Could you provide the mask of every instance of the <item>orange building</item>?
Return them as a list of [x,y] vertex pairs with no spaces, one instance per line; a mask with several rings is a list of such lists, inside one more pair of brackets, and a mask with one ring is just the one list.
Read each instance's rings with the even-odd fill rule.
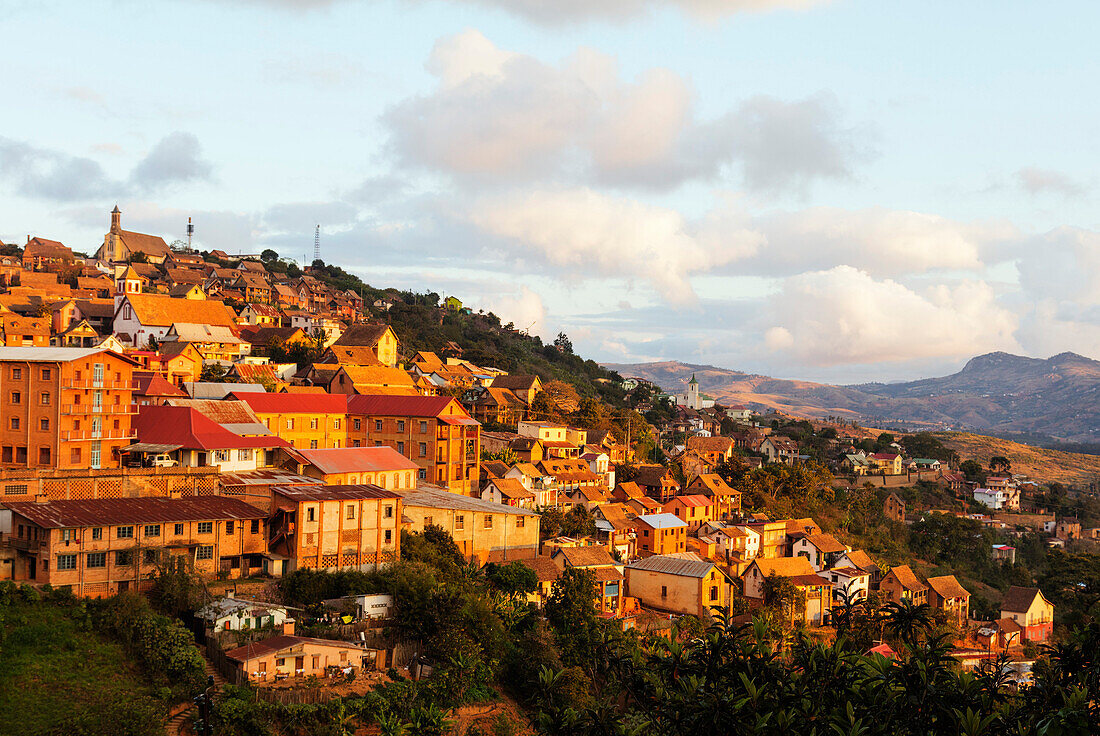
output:
[[303,568],[376,570],[400,557],[400,528],[402,513],[402,497],[394,492],[370,485],[342,485],[338,486],[283,486],[273,488],[273,510],[270,547],[271,553],[289,558],[291,564],[283,572]]
[[674,515],[687,523],[690,532],[693,532],[706,523],[714,520],[716,516],[715,511],[715,505],[712,499],[700,494],[693,495],[682,495],[676,496],[664,504],[664,511]]
[[348,446],[347,416],[348,412],[347,397],[343,395],[300,394],[253,392],[231,393],[229,397],[243,401],[249,405],[263,424],[274,434],[287,441],[295,448],[308,449],[328,449]]
[[16,551],[13,579],[58,587],[69,586],[75,595],[99,597],[139,587],[165,556],[188,556],[199,573],[212,576],[221,570],[236,576],[259,571],[266,548],[262,511],[242,501],[219,496],[200,496],[183,499],[155,497],[71,500],[46,502],[18,502],[5,504],[11,513],[11,531],[3,541]]
[[133,436],[131,421],[135,409],[132,405],[132,361],[112,352],[93,348],[0,348],[0,468],[24,468],[91,469],[119,467],[118,449],[129,444]]
[[637,532],[637,550],[640,557],[686,552],[687,523],[670,513],[660,513],[638,516],[635,521]]
[[348,439],[350,446],[390,446],[417,464],[419,480],[442,486],[453,492],[474,496],[479,490],[480,458],[480,424],[470,416],[457,400],[444,396],[408,396],[358,395],[347,399]]
[[316,450],[292,449],[286,451],[289,460],[297,465],[297,471],[308,478],[321,480],[327,485],[352,485],[363,484],[376,485],[384,489],[401,489],[416,488],[418,466],[390,447],[349,447],[336,449]]

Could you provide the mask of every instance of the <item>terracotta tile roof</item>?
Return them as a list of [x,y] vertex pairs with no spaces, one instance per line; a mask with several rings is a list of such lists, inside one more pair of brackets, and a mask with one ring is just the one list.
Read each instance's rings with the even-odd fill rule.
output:
[[236,314],[222,302],[215,300],[197,300],[179,299],[164,295],[144,294],[130,294],[125,297],[133,308],[135,316],[143,325],[168,327],[176,323],[188,323],[226,326],[232,328],[236,327]]
[[503,497],[509,499],[534,499],[533,493],[527,490],[519,480],[514,478],[498,478],[491,481],[491,484],[498,489]]
[[634,528],[633,520],[637,515],[624,504],[605,504],[598,507],[598,515],[604,519],[617,531],[624,531]]
[[947,575],[945,576],[929,577],[926,582],[928,586],[935,592],[938,597],[946,599],[951,598],[960,598],[969,599],[970,593],[963,588],[954,575]]
[[676,482],[671,479],[668,468],[661,465],[636,465],[637,475],[635,481],[639,486],[656,487],[660,487],[663,481],[669,480],[674,483]]
[[159,374],[147,371],[133,371],[133,380],[135,385],[134,396],[161,397],[179,397],[184,398],[188,395],[181,389],[168,381]]
[[783,577],[792,577],[808,575],[817,575],[808,558],[801,557],[757,558],[752,564],[756,564],[764,578],[773,574]]
[[561,547],[554,551],[551,557],[556,560],[562,559],[566,566],[582,568],[606,566],[614,566],[618,564],[611,556],[606,547],[599,545],[577,547]]
[[901,566],[893,567],[888,574],[893,574],[905,589],[917,592],[928,589],[917,577],[910,567],[906,565]]
[[58,241],[35,237],[30,240],[24,248],[24,258],[49,258],[74,260],[74,255],[72,250]]
[[687,449],[705,452],[718,452],[727,453],[731,451],[734,445],[734,439],[727,437],[688,437],[686,444]]
[[1041,591],[1037,588],[1024,587],[1018,586],[1011,586],[1005,595],[1001,606],[1001,610],[1013,613],[1024,613],[1029,609],[1036,595],[1041,595]]
[[239,662],[245,662],[260,657],[267,656],[307,644],[318,646],[326,646],[338,649],[358,650],[363,649],[362,645],[341,641],[285,635],[280,635],[271,638],[260,640],[244,646],[225,651],[224,655],[228,658]]
[[159,257],[167,257],[170,252],[168,245],[161,237],[145,234],[122,230],[119,234],[119,239],[130,253],[141,252],[148,256]]
[[377,358],[373,348],[368,346],[344,345],[335,344],[330,346],[320,360],[327,363],[369,366],[381,366],[382,364]]
[[862,550],[853,550],[846,553],[846,557],[851,563],[864,570],[878,567],[867,553]]
[[615,490],[629,498],[637,498],[645,495],[644,492],[638,484],[632,481],[618,483]]
[[549,555],[539,555],[533,558],[517,560],[522,564],[532,569],[535,573],[539,582],[552,582],[557,580],[561,576],[561,571],[553,561]]
[[415,385],[409,374],[399,368],[380,365],[361,365],[345,364],[342,368],[355,385],[406,388],[415,390]]
[[174,284],[201,285],[205,280],[205,276],[203,272],[195,269],[171,268],[166,270],[166,278]]
[[489,387],[499,389],[504,389],[513,391],[520,390],[529,390],[537,384],[541,384],[540,378],[534,375],[501,375],[493,378]]
[[841,543],[830,534],[824,533],[806,535],[806,539],[818,549],[821,553],[841,553],[847,551],[847,546]]
[[293,449],[290,454],[297,456],[326,475],[342,473],[417,470],[418,466],[389,446],[379,447],[357,447],[312,450],[306,449]]
[[366,325],[354,325],[345,330],[337,340],[334,345],[347,346],[355,346],[376,347],[390,326],[383,324],[368,324]]
[[667,502],[668,506],[677,503],[686,507],[708,507],[712,505],[711,499],[700,494],[693,494],[689,495],[679,495],[674,497]]
[[712,473],[699,475],[691,485],[701,490],[704,494],[712,496],[740,496],[740,493],[731,488],[719,475]]
[[65,500],[44,503],[28,502],[6,502],[5,507],[43,528],[106,526],[125,524],[164,523],[229,519],[254,519],[267,517],[265,512],[238,499],[220,496],[198,496],[189,498],[174,499],[159,497]]
[[227,400],[193,399],[184,394],[183,398],[170,398],[165,401],[167,405],[193,408],[205,417],[218,424],[259,424],[260,420],[244,401]]

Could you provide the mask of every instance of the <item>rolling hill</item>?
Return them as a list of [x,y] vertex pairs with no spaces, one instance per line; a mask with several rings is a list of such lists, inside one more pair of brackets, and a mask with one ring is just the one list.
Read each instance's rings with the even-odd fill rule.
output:
[[1044,360],[996,352],[972,358],[958,374],[895,384],[875,383],[843,386],[774,378],[703,365],[668,362],[637,364],[610,364],[606,366],[624,376],[633,375],[651,380],[669,392],[678,392],[694,373],[702,391],[725,404],[739,404],[760,410],[774,410],[805,417],[837,417],[874,425],[916,429],[967,430],[1024,440],[1034,444],[1068,442],[1089,444],[1100,442],[1100,362],[1072,353],[1063,353]]

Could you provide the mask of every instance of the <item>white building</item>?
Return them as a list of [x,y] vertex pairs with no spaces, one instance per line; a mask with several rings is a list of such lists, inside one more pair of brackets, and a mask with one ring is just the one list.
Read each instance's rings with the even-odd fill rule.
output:
[[698,383],[694,374],[689,382],[685,393],[673,395],[671,398],[676,405],[683,406],[697,411],[701,409],[713,407],[715,399],[699,393]]
[[1004,508],[1006,504],[1006,495],[1005,491],[998,489],[992,489],[976,488],[973,493],[974,500],[992,510],[1000,510]]
[[829,578],[834,587],[834,599],[842,602],[846,596],[850,596],[853,603],[867,598],[870,587],[870,574],[854,567],[839,567],[828,570],[821,574]]
[[288,618],[288,607],[279,604],[229,597],[212,601],[195,615],[202,619],[216,631],[259,629],[266,627],[280,627]]

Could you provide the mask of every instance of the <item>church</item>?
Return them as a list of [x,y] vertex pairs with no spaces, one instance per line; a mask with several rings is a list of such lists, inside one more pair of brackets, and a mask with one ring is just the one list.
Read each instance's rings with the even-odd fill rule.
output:
[[699,388],[697,380],[694,374],[688,384],[686,393],[680,394],[676,394],[671,397],[674,403],[679,406],[683,406],[697,411],[701,409],[713,407],[715,402],[713,398],[699,393]]
[[97,259],[113,263],[130,262],[134,254],[143,253],[150,264],[162,265],[170,253],[169,247],[162,237],[122,230],[121,225],[121,213],[116,204],[111,213],[111,225],[109,233],[105,235],[103,244],[95,255]]

